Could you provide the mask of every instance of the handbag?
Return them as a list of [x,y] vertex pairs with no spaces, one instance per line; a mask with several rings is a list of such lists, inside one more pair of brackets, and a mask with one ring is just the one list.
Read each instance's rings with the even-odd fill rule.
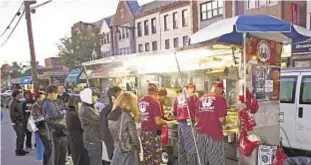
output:
[[118,139],[118,144],[120,149],[122,153],[126,152],[130,152],[132,146],[131,145],[131,144],[128,137],[128,140],[125,142],[122,138],[122,128],[123,124],[124,112],[122,112],[120,124],[120,129]]
[[27,125],[27,129],[31,132],[35,132],[39,130],[38,129],[35,123],[35,121],[31,115],[28,119]]

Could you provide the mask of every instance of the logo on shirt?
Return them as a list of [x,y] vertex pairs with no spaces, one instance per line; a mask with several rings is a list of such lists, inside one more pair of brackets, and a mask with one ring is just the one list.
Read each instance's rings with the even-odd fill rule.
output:
[[149,117],[149,112],[147,111],[147,107],[149,107],[149,103],[145,101],[143,101],[139,103],[139,108],[141,121],[148,121]]
[[178,106],[182,107],[187,106],[187,104],[186,100],[184,96],[181,96],[177,98],[177,100]]
[[202,104],[200,110],[203,111],[211,111],[213,112],[215,108],[213,104],[213,103],[216,99],[216,98],[215,96],[212,96],[205,98],[202,100]]

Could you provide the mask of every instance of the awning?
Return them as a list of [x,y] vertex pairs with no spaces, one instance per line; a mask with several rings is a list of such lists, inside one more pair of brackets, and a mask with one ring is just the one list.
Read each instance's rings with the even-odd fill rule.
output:
[[66,78],[65,80],[65,84],[66,83],[74,84],[79,83],[79,76],[80,76],[82,71],[80,70],[82,69],[73,69]]
[[22,77],[20,80],[20,84],[31,84],[32,82],[32,77],[30,76],[24,76],[26,77]]

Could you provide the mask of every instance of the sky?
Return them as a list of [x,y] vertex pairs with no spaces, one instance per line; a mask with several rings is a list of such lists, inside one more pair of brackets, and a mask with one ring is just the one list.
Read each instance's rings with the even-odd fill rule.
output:
[[[90,22],[94,22],[115,13],[119,0],[51,0],[53,1],[37,9],[35,14],[32,14],[32,21],[36,60],[42,65],[44,65],[44,58],[56,56],[58,52],[57,45],[58,44],[61,37],[70,36],[71,25],[79,21]],[[0,64],[9,63],[16,61],[25,64],[29,63],[30,59],[30,55],[26,23],[25,18],[22,18],[18,26],[6,44],[1,47],[2,43],[5,41],[10,30],[2,37],[0,37]],[[6,28],[21,4],[23,0],[0,0],[0,35]],[[137,0],[140,5],[150,2],[151,0]],[[48,0],[37,0],[37,4],[40,4]],[[11,27],[13,27],[18,18],[17,16]]]

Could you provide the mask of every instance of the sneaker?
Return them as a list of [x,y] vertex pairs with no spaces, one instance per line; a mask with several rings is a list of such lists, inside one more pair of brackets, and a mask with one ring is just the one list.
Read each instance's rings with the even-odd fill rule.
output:
[[25,151],[29,153],[32,149],[33,148],[26,147]]
[[29,153],[29,152],[22,150],[24,151],[16,152],[15,155],[18,156],[24,156]]

